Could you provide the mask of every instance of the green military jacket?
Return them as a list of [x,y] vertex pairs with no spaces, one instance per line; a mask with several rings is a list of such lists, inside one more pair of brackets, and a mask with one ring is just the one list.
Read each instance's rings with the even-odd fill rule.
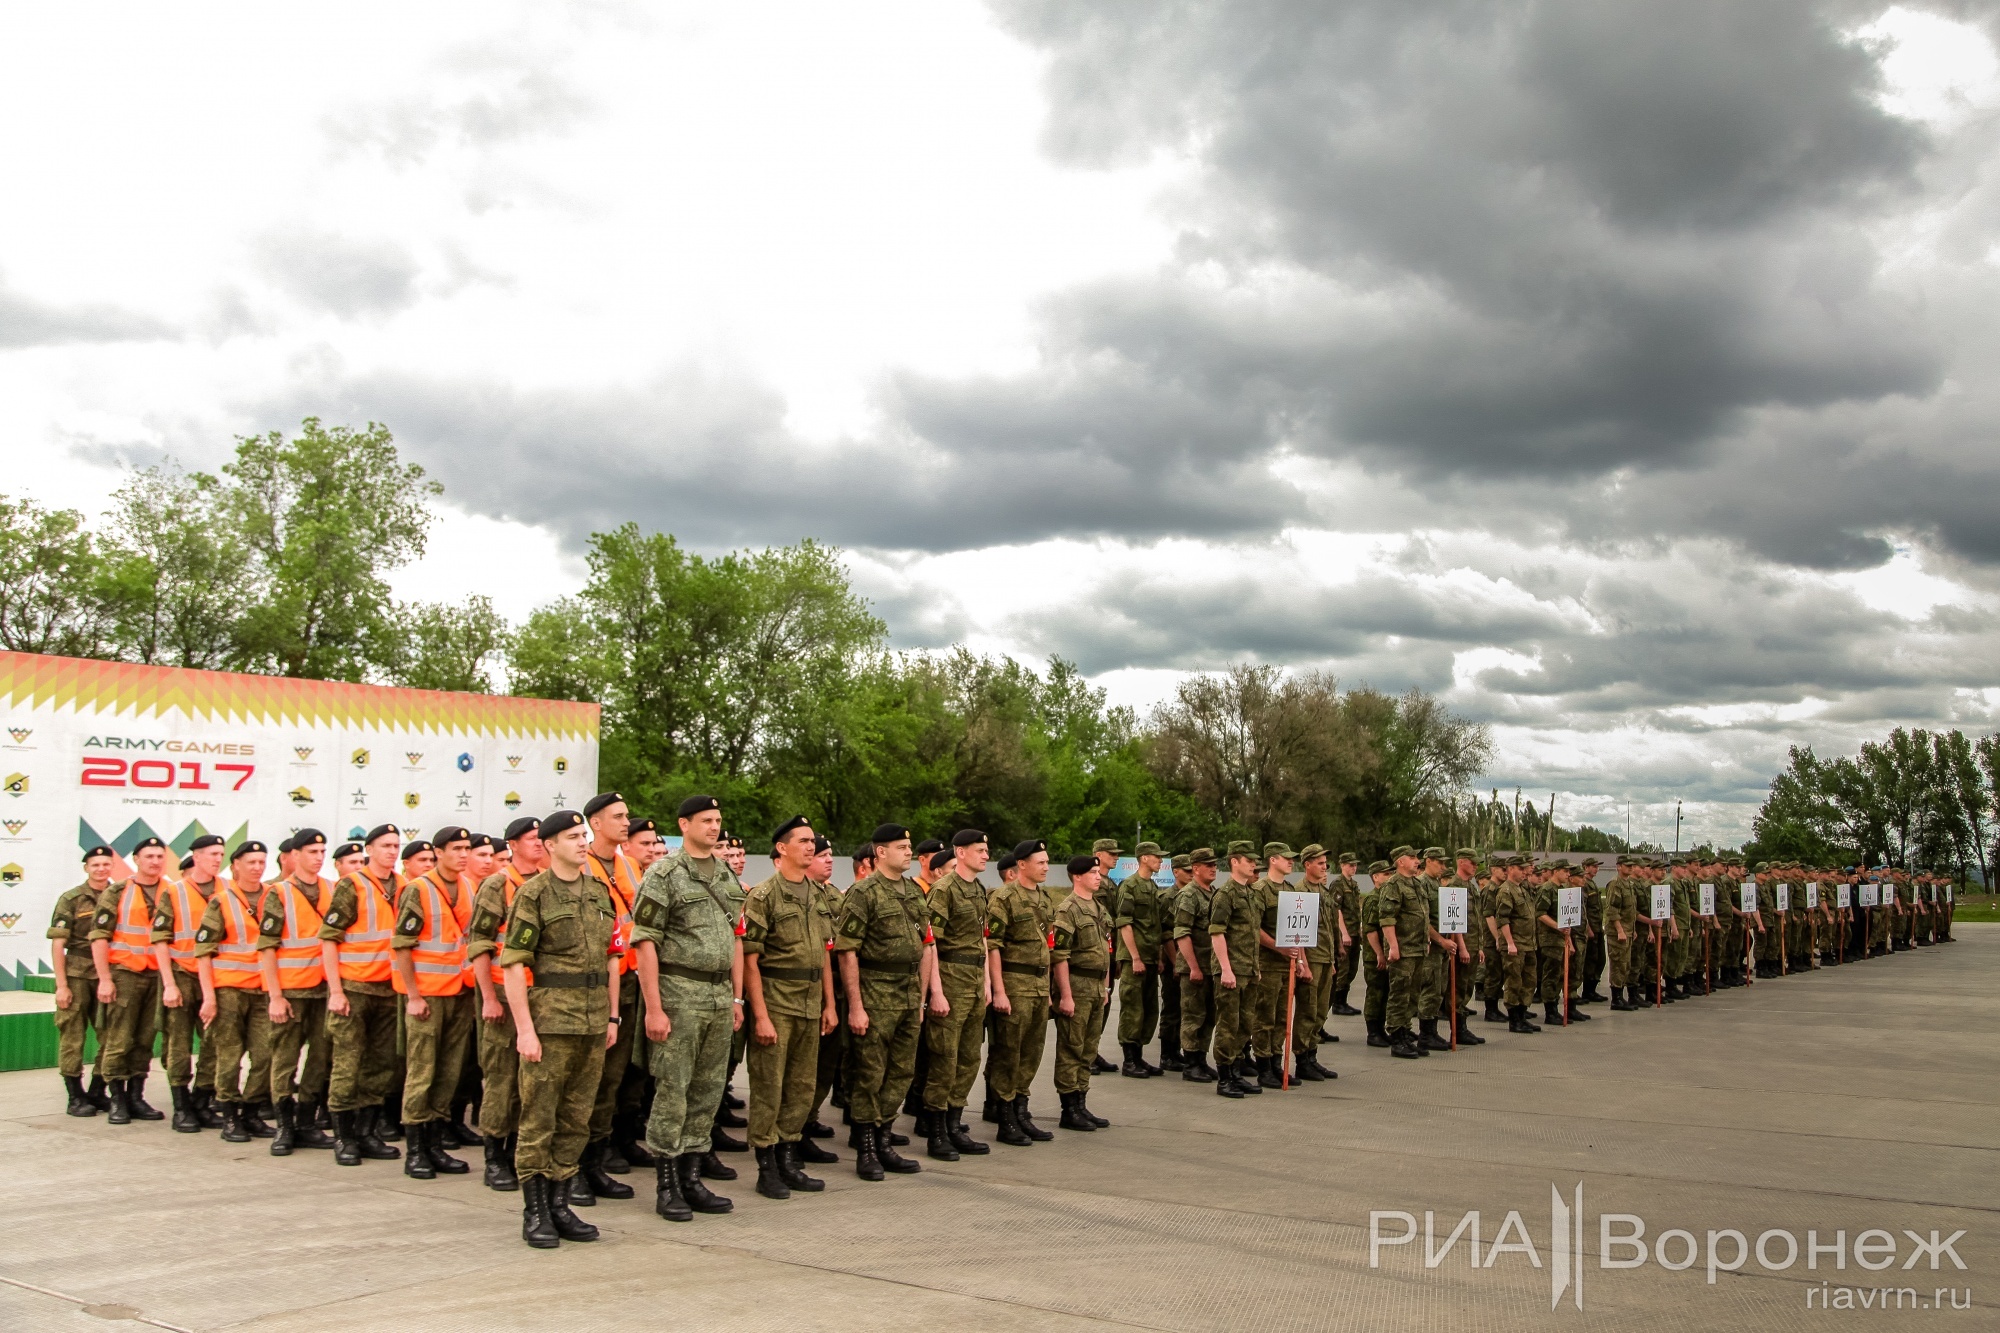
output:
[[1100,982],[1108,971],[1110,942],[1113,929],[1112,920],[1101,902],[1072,892],[1058,909],[1054,923],[1054,943],[1050,955],[1050,963],[1068,963],[1072,980],[1072,996],[1082,991],[1086,982]]
[[[1203,889],[1199,882],[1192,879],[1180,888],[1175,897],[1172,932],[1173,940],[1189,939],[1198,964],[1205,977],[1212,975],[1213,958],[1209,932],[1209,923],[1213,898],[1212,890]],[[1174,951],[1175,972],[1178,976],[1185,977],[1191,975],[1186,960],[1177,946]]]
[[1358,943],[1364,951],[1363,956],[1371,966],[1376,960],[1375,949],[1370,947],[1367,942],[1369,936],[1375,936],[1380,950],[1380,960],[1387,961],[1386,941],[1381,939],[1380,895],[1377,891],[1378,885],[1371,883],[1371,889],[1360,897],[1359,917],[1361,925],[1361,933]]
[[1363,931],[1361,916],[1362,895],[1357,881],[1348,876],[1337,876],[1332,880],[1339,909],[1348,929],[1348,933],[1357,948],[1361,946],[1361,935]]
[[1426,890],[1427,879],[1420,874],[1407,876],[1393,873],[1381,877],[1373,895],[1380,925],[1385,934],[1383,956],[1387,956],[1387,933],[1393,931],[1399,947],[1399,955],[1405,958],[1426,956],[1430,950],[1429,929],[1434,909],[1434,884]]
[[1619,924],[1623,926],[1622,938],[1629,940],[1636,938],[1641,899],[1649,899],[1649,886],[1634,877],[1620,874],[1605,885],[1605,935],[1611,939],[1620,938]]
[[46,938],[65,941],[65,976],[72,978],[95,978],[95,974],[90,945],[94,918],[98,909],[98,896],[87,881],[60,894],[53,911]]
[[1211,901],[1208,930],[1211,940],[1219,936],[1225,941],[1232,973],[1240,986],[1260,976],[1258,928],[1263,916],[1261,881],[1243,885],[1230,878],[1217,880]]
[[1304,952],[1310,964],[1330,964],[1335,957],[1339,938],[1339,931],[1336,919],[1339,909],[1338,881],[1330,878],[1315,887],[1308,879],[1299,886],[1299,891],[1316,893],[1320,900],[1318,934],[1315,943]]
[[[506,895],[507,873],[503,871],[490,875],[481,882],[475,894],[473,910],[465,935],[467,960],[497,954],[503,942],[502,932],[510,910]],[[495,973],[496,984],[501,980]]]
[[824,1009],[823,975],[837,928],[841,906],[837,900],[810,880],[790,881],[777,872],[747,891],[743,920],[743,947],[746,957],[757,957],[764,1005],[769,1013],[801,1018],[818,1018]]
[[632,945],[651,940],[657,952],[661,1002],[666,1011],[730,1008],[734,1000],[731,975],[739,926],[740,884],[720,856],[697,860],[681,849],[660,858],[645,872],[633,910]]
[[1172,929],[1172,915],[1175,905],[1172,896],[1163,897],[1163,892],[1153,880],[1141,873],[1136,873],[1118,885],[1113,923],[1116,938],[1117,960],[1122,963],[1130,961],[1130,955],[1123,938],[1123,927],[1130,926],[1144,962],[1149,966],[1154,966],[1160,955],[1163,940]]
[[[1544,915],[1551,920],[1559,920],[1558,905],[1559,888],[1571,888],[1576,886],[1558,886],[1550,878],[1536,892],[1534,900],[1540,944],[1545,951],[1560,951],[1562,947],[1563,933],[1560,928],[1551,928],[1538,919]],[[1583,938],[1581,926],[1570,928],[1579,946]]]
[[1594,872],[1583,880],[1583,919],[1590,929],[1587,933],[1597,933],[1602,931],[1604,919],[1604,903],[1603,888],[1597,882]]
[[931,938],[930,909],[920,886],[910,878],[888,879],[878,869],[853,886],[845,896],[835,937],[834,950],[855,953],[863,1005],[868,1011],[898,1012],[921,1006],[922,1001],[919,968],[926,942]]
[[551,868],[526,878],[517,891],[505,924],[505,945],[497,957],[501,968],[523,964],[535,974],[527,995],[529,1012],[538,1035],[603,1036],[610,1024],[611,1006],[608,988],[619,915],[607,888],[596,877],[581,873],[576,881],[561,881]]
[[[1698,893],[1696,882],[1685,875],[1671,877],[1670,885],[1673,916],[1683,938],[1688,938],[1693,928],[1693,919]],[[1797,890],[1802,894],[1799,906],[1803,906],[1802,890]]]
[[966,880],[948,868],[932,886],[927,898],[933,935],[941,968],[956,969],[941,974],[948,983],[954,978],[977,989],[984,969],[984,942],[989,891],[979,879]]
[[[1292,891],[1289,882],[1271,879],[1267,874],[1253,882],[1251,889],[1259,910],[1258,928],[1261,934],[1276,938],[1279,928],[1279,892]],[[1283,955],[1263,945],[1260,936],[1258,944],[1263,953],[1259,969],[1281,965]],[[1233,964],[1235,960],[1235,947],[1232,940],[1231,948]]]
[[[1505,927],[1518,951],[1531,951],[1537,948],[1540,929],[1535,898],[1526,885],[1509,880],[1495,891],[1493,913],[1497,925]],[[1505,952],[1505,935],[1502,936],[1501,951]]]
[[987,929],[990,947],[1000,953],[1002,981],[1010,997],[1048,995],[1048,974],[1054,913],[1042,888],[1015,883],[1004,883],[987,897]]

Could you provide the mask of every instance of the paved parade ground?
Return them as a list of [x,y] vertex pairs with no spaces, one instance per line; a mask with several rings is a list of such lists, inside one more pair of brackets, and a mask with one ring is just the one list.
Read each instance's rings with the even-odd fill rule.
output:
[[[54,1071],[0,1075],[0,1158],[6,1162],[5,1214],[0,1216],[0,1329],[103,1329],[107,1320],[198,1330],[749,1328],[814,1329],[1507,1329],[1552,1325],[1594,1329],[1993,1328],[2000,1317],[2000,1042],[1995,1035],[2000,926],[1960,924],[1960,941],[1631,1015],[1606,1013],[1572,1031],[1518,1036],[1477,1021],[1488,1046],[1409,1062],[1363,1048],[1360,1019],[1335,1019],[1337,1082],[1232,1103],[1179,1079],[1097,1078],[1092,1103],[1115,1127],[866,1184],[855,1179],[842,1135],[826,1194],[778,1203],[754,1195],[752,1159],[740,1155],[734,1215],[673,1226],[650,1211],[650,1176],[628,1175],[641,1199],[589,1210],[603,1241],[534,1252],[519,1241],[519,1197],[485,1191],[477,1176],[412,1182],[391,1162],[343,1170],[323,1151],[271,1159],[265,1145],[66,1117]],[[1600,1214],[1638,1215],[1648,1242],[1679,1227],[1700,1252],[1686,1270],[1599,1268]],[[1790,1269],[1707,1273],[1708,1232],[1739,1231],[1775,1265],[1799,1248]],[[1432,1270],[1424,1266],[1423,1218],[1432,1213],[1435,1248],[1474,1209],[1486,1244],[1509,1242],[1472,1269],[1466,1232]],[[1552,1185],[1583,1218],[1554,1231],[1582,1238],[1582,1310],[1573,1277],[1550,1312],[1568,1254],[1552,1233]],[[1418,1235],[1370,1260],[1371,1212],[1410,1214]],[[1864,1271],[1854,1248],[1874,1228],[1896,1246],[1886,1269]],[[1960,1237],[1935,1272],[1904,1231]],[[1827,1252],[1807,1269],[1808,1230],[1829,1248],[1844,1229],[1844,1272]],[[1057,1110],[1046,1061],[1033,1106],[1049,1126]],[[1376,1220],[1378,1240],[1407,1234],[1393,1215]],[[1714,1245],[1726,1265],[1738,1246],[1726,1233]]]

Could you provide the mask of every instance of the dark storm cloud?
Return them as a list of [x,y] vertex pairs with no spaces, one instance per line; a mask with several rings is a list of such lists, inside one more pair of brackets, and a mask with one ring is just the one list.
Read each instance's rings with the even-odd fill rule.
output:
[[96,304],[62,305],[39,300],[13,288],[0,276],[0,348],[15,349],[78,343],[99,343],[167,339],[178,336],[169,326],[148,316],[112,305]]

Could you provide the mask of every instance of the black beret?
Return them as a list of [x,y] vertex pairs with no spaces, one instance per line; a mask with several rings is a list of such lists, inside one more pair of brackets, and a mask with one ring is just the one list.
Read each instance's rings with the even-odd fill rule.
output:
[[435,850],[430,842],[420,839],[415,839],[404,845],[401,851],[401,859],[407,861],[420,853],[431,852]]
[[893,823],[884,823],[876,828],[870,839],[877,844],[893,842],[910,838],[912,832],[905,826]]
[[226,845],[225,840],[222,836],[214,834],[204,834],[193,840],[189,847],[190,852],[202,850],[208,847]]
[[505,840],[511,843],[524,837],[529,833],[537,831],[540,822],[537,817],[523,816],[512,821],[505,830]]
[[230,855],[231,862],[246,855],[267,853],[268,849],[264,843],[254,840],[246,840],[235,848]]
[[183,872],[191,870],[193,866],[193,858],[191,854],[183,857],[179,864],[179,869]]
[[490,835],[480,833],[472,835],[469,841],[471,850],[477,850],[483,847],[497,850],[498,845],[497,840]]
[[719,846],[730,848],[743,848],[745,845],[740,835],[724,830],[717,841]]
[[771,836],[771,841],[774,845],[786,838],[790,833],[801,828],[810,827],[810,819],[804,815],[796,815],[774,830]]
[[953,835],[952,846],[957,847],[964,847],[984,843],[988,841],[986,834],[982,831],[974,829],[964,829]]
[[349,856],[361,854],[364,850],[363,845],[355,841],[346,841],[334,848],[330,857],[336,862]]
[[319,830],[311,828],[303,828],[294,833],[292,840],[294,850],[300,849],[317,844],[325,844],[327,840],[325,835]]
[[292,852],[296,849],[294,839],[289,836],[278,844],[277,849],[280,854],[288,854]]
[[996,872],[1003,876],[1009,871],[1014,869],[1018,863],[1016,858],[1011,852],[1002,855],[995,864]]
[[816,835],[814,841],[814,852],[815,856],[829,851],[832,845],[829,838],[824,835]]
[[167,845],[163,840],[156,836],[149,835],[135,844],[132,850],[134,854],[142,850],[153,848],[168,850]]
[[1086,854],[1071,858],[1067,864],[1068,874],[1073,878],[1099,868],[1094,854]]
[[441,849],[453,842],[470,841],[471,831],[463,826],[444,826],[436,831],[431,840],[436,848]]
[[1046,843],[1042,840],[1030,839],[1018,843],[1013,850],[1013,857],[1017,862],[1028,859],[1038,853],[1043,853],[1047,851]]
[[919,855],[928,855],[944,850],[945,845],[941,840],[933,838],[924,840],[916,844],[912,851]]
[[364,844],[370,844],[384,837],[393,836],[400,836],[400,830],[392,824],[377,825],[369,831],[363,840]]
[[952,852],[941,849],[930,856],[929,867],[933,873],[940,871],[952,861]]
[[857,865],[863,861],[872,862],[876,859],[877,849],[873,843],[864,843],[856,848],[851,858]]
[[676,817],[686,819],[710,810],[719,810],[719,802],[714,796],[698,795],[686,798],[678,808]]
[[110,846],[99,845],[91,848],[84,852],[82,860],[87,861],[98,857],[116,857],[116,853]]
[[636,837],[639,833],[659,831],[655,820],[648,818],[640,818],[629,821],[627,838]]
[[592,797],[583,807],[583,813],[586,818],[592,817],[612,805],[625,802],[623,796],[616,792],[604,792]]
[[585,821],[585,817],[577,812],[569,809],[556,812],[542,820],[538,826],[539,835],[546,840],[582,825]]

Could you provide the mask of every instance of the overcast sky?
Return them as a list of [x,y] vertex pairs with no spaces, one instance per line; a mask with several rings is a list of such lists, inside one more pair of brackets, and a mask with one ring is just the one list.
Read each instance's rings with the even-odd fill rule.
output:
[[8,492],[94,511],[126,462],[216,466],[238,432],[379,419],[447,487],[448,512],[404,596],[492,595],[513,616],[580,584],[587,533],[632,518],[706,550],[817,537],[838,543],[899,644],[1074,657],[1120,701],[1147,707],[1182,673],[1247,660],[1328,667],[1350,682],[1431,689],[1494,727],[1499,757],[1486,785],[1561,793],[1557,817],[1670,840],[1677,797],[1693,835],[1740,839],[1788,743],[1842,751],[1898,722],[1992,730],[2000,703],[2000,379],[1997,5],[1583,0],[1528,5],[1037,0],[523,6],[481,4],[17,8],[0,49],[0,427]]

